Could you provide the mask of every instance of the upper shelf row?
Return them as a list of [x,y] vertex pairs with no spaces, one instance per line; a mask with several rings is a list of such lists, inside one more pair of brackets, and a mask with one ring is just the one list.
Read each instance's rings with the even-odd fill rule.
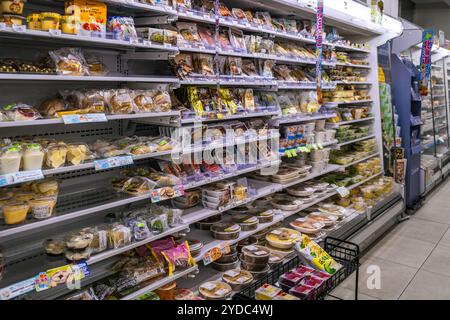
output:
[[[91,46],[121,48],[121,49],[134,48],[152,50],[178,51],[178,47],[170,45],[158,43],[154,43],[144,40],[137,41],[133,39],[129,41],[110,39],[103,37],[95,37],[66,34],[62,33],[58,30],[43,31],[27,29],[25,25],[15,26],[11,28],[5,26],[9,23],[0,22],[0,37],[24,40],[29,40],[31,39],[44,42],[61,42],[86,43]],[[216,24],[216,19],[213,13],[186,10],[182,11],[177,11],[170,7],[153,5],[134,1],[125,1],[101,0],[109,6],[116,7],[118,12],[127,9],[126,14],[130,14],[135,15],[135,24],[143,26],[146,25],[164,24],[179,20],[198,22],[214,25]],[[237,19],[232,16],[221,16],[219,19],[219,26],[224,27],[230,27],[253,33],[264,35],[268,35],[269,37],[301,42],[308,44],[315,44],[316,40],[311,35],[304,32],[298,32],[279,29],[266,25],[251,23],[244,19]],[[365,53],[370,52],[366,47],[350,46],[346,41],[338,40],[336,43],[324,42],[324,46],[335,47],[342,51],[351,51]],[[44,1],[44,5],[57,5],[57,2],[48,1]]]

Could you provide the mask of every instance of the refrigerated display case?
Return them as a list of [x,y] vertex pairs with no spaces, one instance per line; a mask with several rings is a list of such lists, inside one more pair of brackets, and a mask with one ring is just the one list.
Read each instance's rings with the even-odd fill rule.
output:
[[423,181],[423,194],[425,194],[442,179],[443,171],[443,162],[447,159],[449,150],[449,137],[448,116],[447,99],[445,79],[445,71],[444,58],[433,63],[431,67],[431,76],[429,86],[429,94],[422,98],[422,118],[423,124],[421,133],[422,147],[422,159],[421,166],[424,172]]
[[[372,25],[349,16],[353,3],[344,9],[336,2],[328,1],[324,22],[342,31],[341,35],[325,42],[323,91],[334,92],[326,95],[328,104],[317,103],[314,49],[316,42],[312,34],[315,12],[302,1],[223,1],[200,1],[201,10],[175,2],[173,6],[153,5],[151,1],[104,1],[116,29],[114,34],[85,36],[12,27],[0,28],[2,42],[1,57],[30,61],[39,54],[45,57],[50,50],[63,74],[43,73],[34,64],[28,68],[39,72],[9,72],[16,63],[4,63],[0,78],[2,88],[8,88],[0,97],[2,106],[20,101],[38,107],[43,114],[35,119],[29,108],[21,108],[17,119],[0,122],[0,136],[25,143],[31,140],[46,146],[46,165],[32,173],[12,172],[0,176],[5,198],[27,199],[35,188],[41,190],[44,185],[35,184],[47,176],[45,187],[57,185],[56,200],[33,203],[51,209],[45,217],[32,216],[26,204],[7,206],[5,212],[9,221],[0,223],[0,237],[5,268],[0,277],[0,298],[54,299],[87,297],[98,288],[112,290],[108,296],[124,300],[139,299],[155,289],[173,290],[175,280],[181,288],[197,289],[205,279],[220,279],[221,275],[207,260],[212,253],[258,236],[262,240],[268,232],[283,225],[288,227],[309,210],[339,200],[339,193],[348,191],[357,201],[351,206],[345,198],[340,204],[348,206],[338,222],[318,233],[317,242],[331,236],[348,238],[370,224],[373,217],[384,214],[391,220],[400,214],[402,200],[391,179],[385,178],[381,157],[381,121],[379,102],[377,47],[401,33],[399,22],[386,16],[383,25]],[[212,149],[230,147],[233,159],[238,155],[238,146],[261,142],[260,154],[266,154],[267,158],[249,166],[238,164],[218,166],[206,164],[178,167],[172,153],[188,157]],[[148,248],[170,236],[176,238],[185,257],[185,239],[196,254],[193,259],[183,259],[163,270],[152,262],[139,269],[133,268],[136,257],[122,263],[133,254],[148,254]],[[239,137],[225,141],[208,137],[180,150],[174,131],[195,128],[200,124],[201,131],[209,126],[215,135],[231,128]],[[279,150],[261,147],[269,132],[276,138],[283,134],[287,147],[300,141],[297,149]],[[26,10],[63,9],[63,3],[44,1],[40,7],[27,2]],[[5,151],[7,160],[21,166],[15,144]],[[93,113],[67,113],[61,99]],[[64,285],[69,274],[80,276],[81,290]],[[143,29],[144,36],[128,37],[132,30],[130,19]],[[257,175],[258,171],[281,163],[283,171]],[[30,144],[29,155],[44,156],[38,146]],[[336,129],[347,134],[351,127],[355,135],[335,137]],[[252,213],[253,217],[236,218],[243,209]],[[242,226],[229,225],[232,213]],[[257,128],[267,135],[252,135],[250,128]],[[132,18],[116,19],[124,11]],[[273,205],[269,210],[259,212],[260,207]],[[57,50],[70,45],[82,48]],[[31,49],[23,52],[17,49],[24,45]],[[85,68],[90,68],[93,74],[85,75]],[[248,20],[258,10],[257,18]],[[221,37],[211,36],[216,31]],[[52,116],[62,111],[61,117]]]

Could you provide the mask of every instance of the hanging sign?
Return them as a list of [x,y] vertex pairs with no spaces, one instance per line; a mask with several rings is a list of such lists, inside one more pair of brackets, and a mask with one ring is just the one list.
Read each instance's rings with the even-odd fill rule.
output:
[[316,70],[317,92],[317,96],[319,104],[323,104],[322,83],[322,65],[323,43],[323,0],[317,0],[316,26]]
[[422,96],[428,96],[428,85],[431,72],[431,52],[433,44],[434,32],[433,30],[424,30],[423,35],[422,44],[422,48],[420,62],[420,92]]

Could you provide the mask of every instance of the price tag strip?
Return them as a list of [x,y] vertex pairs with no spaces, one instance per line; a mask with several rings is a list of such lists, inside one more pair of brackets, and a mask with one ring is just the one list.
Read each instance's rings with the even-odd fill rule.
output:
[[9,300],[22,295],[33,291],[38,292],[44,291],[51,288],[59,286],[64,284],[73,289],[79,288],[80,282],[83,279],[90,276],[90,271],[88,266],[85,262],[79,264],[67,265],[49,270],[45,272],[41,272],[36,276],[20,282],[16,283],[4,288],[0,289],[0,300]]
[[94,166],[96,171],[100,171],[123,166],[132,165],[134,162],[132,156],[120,156],[116,157],[113,157],[105,159],[97,160],[94,161]]
[[23,171],[9,174],[1,175],[0,178],[0,187],[6,186],[14,184],[21,183],[43,179],[44,177],[42,170],[32,170],[28,171]]
[[221,258],[222,256],[227,254],[231,252],[231,250],[229,242],[223,242],[218,245],[218,246],[214,247],[203,254],[203,261],[205,266],[210,264],[215,261]]
[[101,122],[106,122],[108,121],[106,115],[102,113],[99,113],[95,114],[84,114],[66,115],[62,115],[62,117],[64,124],[68,125],[73,124],[90,123]]

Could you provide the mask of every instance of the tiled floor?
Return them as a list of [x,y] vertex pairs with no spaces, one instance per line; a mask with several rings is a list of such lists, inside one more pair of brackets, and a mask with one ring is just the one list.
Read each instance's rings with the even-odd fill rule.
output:
[[[385,236],[361,258],[359,286],[359,300],[366,300],[382,299],[387,300],[438,300],[442,299],[450,300],[450,180],[431,195],[421,209],[407,221],[400,224]],[[333,295],[342,299],[354,299],[354,277],[350,277],[334,291]]]

